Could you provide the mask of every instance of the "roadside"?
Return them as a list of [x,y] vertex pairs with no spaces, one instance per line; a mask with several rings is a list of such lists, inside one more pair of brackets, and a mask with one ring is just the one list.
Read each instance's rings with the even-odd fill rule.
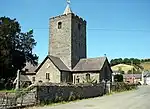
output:
[[85,99],[83,100],[70,102],[63,104],[59,103],[59,104],[50,105],[41,107],[32,107],[27,109],[71,109],[69,108],[74,109],[78,108],[83,109],[115,109],[149,109],[150,105],[149,100],[150,102],[150,86],[140,86],[138,90],[135,90],[124,92],[113,94],[106,96],[98,97],[89,99]]

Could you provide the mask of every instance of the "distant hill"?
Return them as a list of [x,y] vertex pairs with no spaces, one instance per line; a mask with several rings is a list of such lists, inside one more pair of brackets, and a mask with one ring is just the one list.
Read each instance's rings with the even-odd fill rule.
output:
[[141,65],[145,71],[148,70],[150,71],[150,62],[142,62]]
[[[115,58],[117,59],[113,59],[110,61],[110,65],[113,67],[111,67],[113,71],[121,71],[121,70],[125,72],[126,73],[129,71],[130,74],[132,69],[133,68],[135,72],[133,73],[141,73],[144,69],[144,71],[148,71],[146,70],[150,71],[150,58],[144,59],[130,58],[123,58],[125,59],[121,58]],[[132,63],[133,66],[131,66]]]
[[133,68],[135,72],[136,71],[138,70],[133,66],[125,64],[119,64],[114,66],[113,66],[110,68],[114,71],[119,71],[120,70],[125,72],[123,73],[128,73],[129,69],[131,71]]

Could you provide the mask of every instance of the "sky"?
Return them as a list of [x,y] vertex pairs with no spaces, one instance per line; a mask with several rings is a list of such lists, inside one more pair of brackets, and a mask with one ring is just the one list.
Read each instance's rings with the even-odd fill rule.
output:
[[[150,58],[150,0],[71,0],[71,8],[74,13],[87,21],[87,58],[104,56],[105,53],[110,60],[116,58]],[[5,16],[9,17],[12,19],[16,18],[19,23],[20,23],[22,31],[26,32],[33,28],[34,32],[34,37],[37,42],[36,48],[35,46],[34,51],[39,57],[39,63],[47,56],[48,52],[49,22],[49,18],[63,14],[66,6],[66,0],[1,0],[0,5],[0,17]]]

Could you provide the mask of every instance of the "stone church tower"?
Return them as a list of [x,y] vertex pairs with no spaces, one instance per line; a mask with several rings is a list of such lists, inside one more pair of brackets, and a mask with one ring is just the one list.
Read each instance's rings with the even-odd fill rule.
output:
[[71,10],[70,6],[69,5],[71,4],[68,3],[66,8],[63,14],[63,15],[58,16],[50,18],[50,26],[49,47],[48,54],[57,57],[59,57],[64,63],[68,68],[73,69],[74,67],[78,62],[81,58],[86,58],[86,21],[81,18],[73,13]]

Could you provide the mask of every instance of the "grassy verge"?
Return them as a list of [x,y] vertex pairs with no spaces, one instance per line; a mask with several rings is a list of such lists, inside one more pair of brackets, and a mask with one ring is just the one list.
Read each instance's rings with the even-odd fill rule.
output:
[[15,93],[17,91],[15,90],[0,90],[0,93],[7,93],[5,92],[10,93]]

